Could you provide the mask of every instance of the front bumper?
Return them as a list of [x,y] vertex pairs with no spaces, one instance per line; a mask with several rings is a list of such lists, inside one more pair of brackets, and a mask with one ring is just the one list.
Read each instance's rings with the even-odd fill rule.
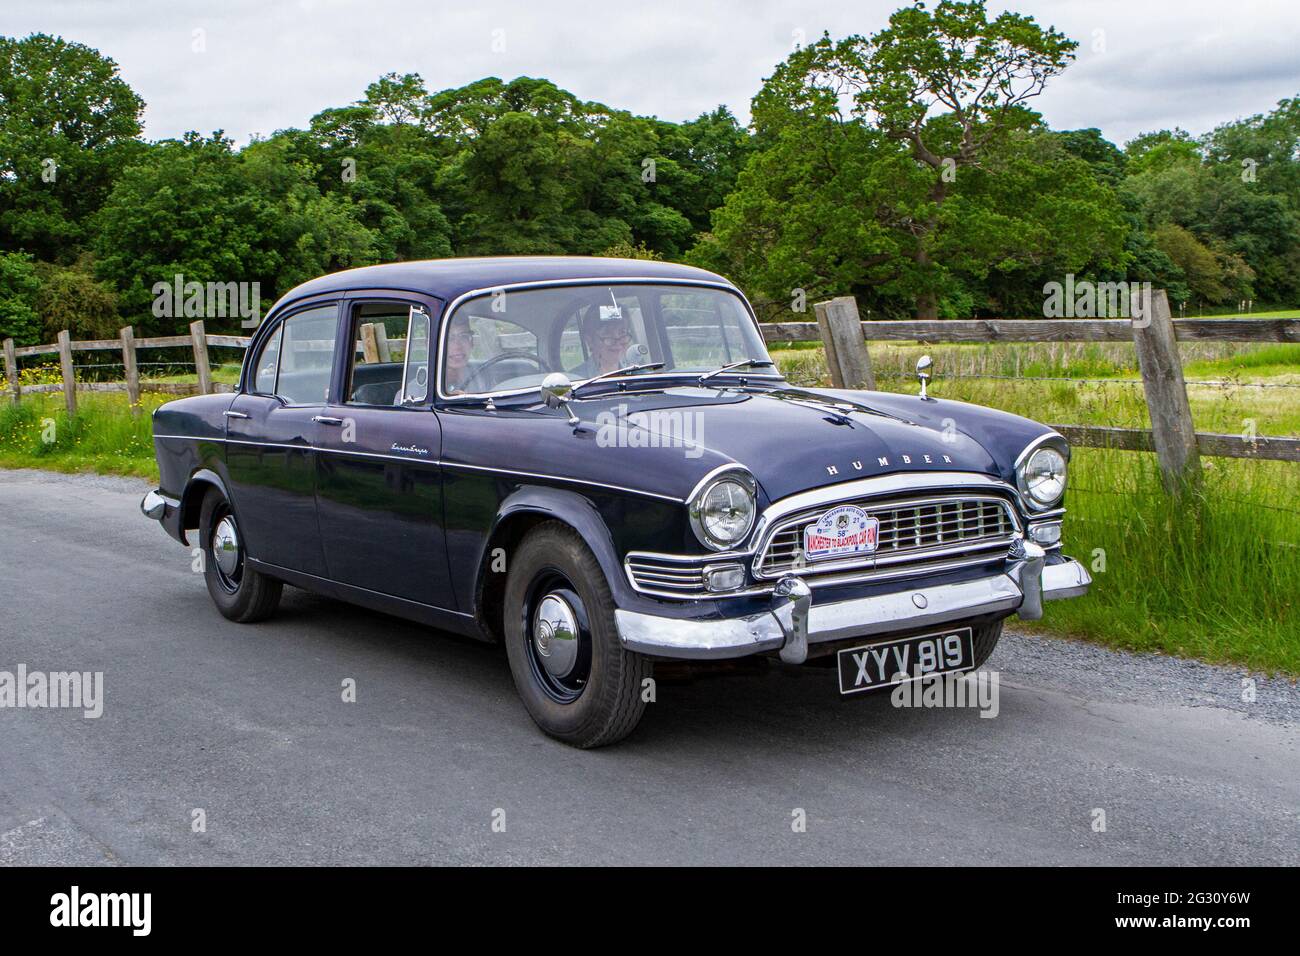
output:
[[706,620],[685,620],[620,609],[614,614],[624,648],[652,656],[682,659],[725,659],[779,650],[782,661],[798,665],[808,658],[808,644],[881,635],[983,616],[1018,612],[1024,620],[1042,617],[1042,601],[1086,595],[1092,580],[1087,570],[1075,559],[1054,556],[1050,561],[1039,546],[1017,539],[1008,553],[1005,567],[995,575],[962,582],[926,585],[919,583],[895,592],[815,605],[807,584],[795,575],[780,579],[770,609],[744,616]]

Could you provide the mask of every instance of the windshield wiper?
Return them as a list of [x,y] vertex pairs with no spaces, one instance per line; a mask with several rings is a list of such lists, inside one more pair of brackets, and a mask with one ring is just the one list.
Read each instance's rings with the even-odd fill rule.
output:
[[578,391],[587,386],[602,380],[622,375],[632,374],[637,372],[664,368],[665,362],[657,362],[632,365],[602,373],[581,383],[574,388],[573,393],[576,397]]
[[767,366],[774,366],[775,364],[771,359],[749,359],[725,365],[702,375],[697,379],[697,384],[702,384],[712,377],[734,369],[743,368]]

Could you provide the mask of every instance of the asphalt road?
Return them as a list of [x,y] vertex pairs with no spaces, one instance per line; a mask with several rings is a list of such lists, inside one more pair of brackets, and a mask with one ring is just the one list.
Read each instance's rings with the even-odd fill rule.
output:
[[[987,665],[1001,675],[1000,711],[990,720],[971,710],[897,709],[886,695],[841,702],[830,670],[770,671],[664,684],[634,737],[613,748],[583,753],[551,741],[535,729],[518,701],[501,651],[290,589],[277,617],[256,627],[229,624],[214,610],[188,553],[137,511],[143,482],[0,471],[0,670],[104,672],[104,715],[88,720],[79,711],[0,708],[0,864],[310,863],[501,864],[821,863],[826,864],[1300,864],[1300,693],[1291,681],[1258,679],[1254,703],[1242,701],[1241,672],[1183,661],[1117,654],[1078,643],[1010,634]],[[356,680],[356,703],[341,700],[345,678]],[[192,832],[194,810],[205,811],[206,832]],[[795,810],[806,813],[806,832],[794,832]]]

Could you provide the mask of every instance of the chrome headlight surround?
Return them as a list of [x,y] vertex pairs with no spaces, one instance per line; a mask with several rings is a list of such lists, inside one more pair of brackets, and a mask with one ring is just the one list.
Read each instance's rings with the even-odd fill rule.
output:
[[[756,481],[748,471],[739,465],[728,465],[711,472],[696,486],[687,500],[688,515],[692,529],[698,540],[712,551],[727,551],[740,545],[750,534],[757,518],[757,506]],[[720,535],[710,521],[708,512],[712,506],[711,497],[720,492],[729,492],[733,499],[739,494],[741,502],[747,501],[748,518],[730,536]]]
[[[1028,508],[1035,511],[1044,511],[1057,507],[1063,499],[1068,483],[1068,464],[1070,457],[1070,446],[1060,434],[1051,433],[1036,440],[1026,447],[1017,459],[1015,465],[1015,476],[1017,488],[1023,501]],[[1054,488],[1052,484],[1037,479],[1045,471],[1051,475],[1059,475],[1059,488]],[[1043,494],[1045,483],[1047,494]]]

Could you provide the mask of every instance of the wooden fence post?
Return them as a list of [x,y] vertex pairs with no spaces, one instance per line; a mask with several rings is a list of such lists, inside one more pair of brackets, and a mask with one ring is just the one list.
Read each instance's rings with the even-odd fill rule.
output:
[[1152,293],[1144,311],[1138,307],[1140,292],[1134,291],[1133,336],[1153,433],[1152,437],[1166,488],[1175,494],[1199,487],[1201,479],[1199,450],[1166,292],[1158,289]]
[[76,415],[76,392],[70,334],[69,330],[62,330],[57,335],[66,411],[70,417]]
[[132,325],[120,329],[124,370],[128,397],[128,402],[132,415],[138,417],[141,411],[140,398],[140,383],[136,359],[136,350],[133,329]]
[[851,296],[841,296],[826,302],[816,303],[814,307],[833,385],[838,388],[875,390],[875,381],[855,299]]
[[20,402],[21,387],[19,381],[19,375],[14,342],[11,337],[4,340],[3,347],[6,369],[7,380],[12,393],[12,401],[16,404]]
[[190,331],[193,347],[193,351],[198,380],[199,394],[210,394],[212,390],[212,383],[204,322],[200,319],[190,324]]
[[380,362],[380,355],[375,323],[363,323],[359,329],[365,363],[373,364]]
[[372,327],[373,327],[378,355],[378,360],[383,363],[390,363],[392,360],[391,355],[391,351],[384,324],[381,322],[375,322]]

